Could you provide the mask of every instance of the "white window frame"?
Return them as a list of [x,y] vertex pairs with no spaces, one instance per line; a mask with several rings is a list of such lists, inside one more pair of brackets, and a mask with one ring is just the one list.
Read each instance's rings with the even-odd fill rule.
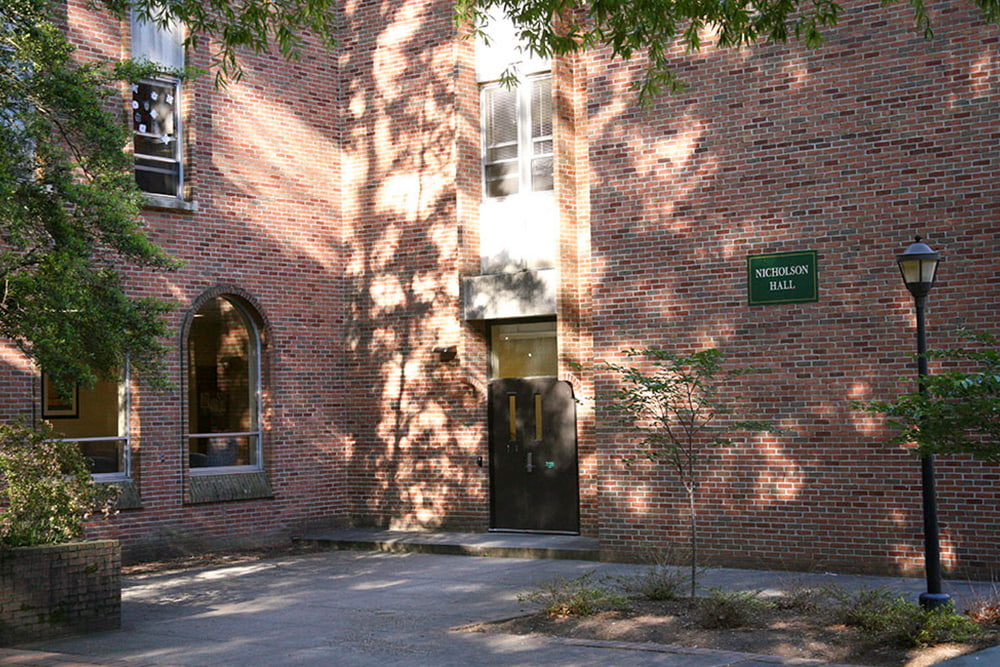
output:
[[[137,83],[173,86],[175,102],[173,106],[174,126],[173,157],[169,159],[156,156],[136,154],[137,157],[170,165],[170,173],[176,173],[176,187],[174,192],[164,193],[143,190],[153,203],[159,203],[171,207],[177,206],[184,207],[185,176],[184,171],[185,152],[183,144],[182,103],[182,81],[175,75],[166,73],[182,70],[185,66],[184,25],[175,19],[166,25],[141,20],[134,8],[130,16],[132,58],[145,60],[162,66],[164,74]],[[133,122],[133,135],[138,134]],[[151,138],[157,135],[145,134]],[[142,171],[137,164],[136,171]]]
[[[148,195],[182,199],[184,190],[183,130],[181,108],[181,94],[182,88],[180,79],[174,77],[163,76],[150,79],[144,79],[132,85],[136,87],[141,84],[161,86],[172,86],[175,102],[173,109],[174,135],[172,141],[172,158],[167,158],[139,153],[135,148],[136,171],[157,171],[161,169],[165,173],[171,173],[176,175],[176,187],[173,192],[158,192],[143,190]],[[163,168],[140,166],[137,161],[141,159],[164,164]],[[133,134],[150,138],[155,138],[159,136],[152,133],[142,133],[133,126]]]
[[[554,187],[536,191],[532,187],[532,166],[534,159],[554,158],[554,151],[543,153],[534,153],[536,143],[547,141],[554,143],[554,134],[533,138],[532,93],[534,84],[539,81],[548,80],[551,87],[552,77],[549,70],[518,78],[512,89],[516,91],[517,155],[516,159],[518,170],[518,192],[505,195],[490,195],[487,177],[487,168],[492,165],[516,161],[511,158],[490,162],[488,158],[489,148],[487,130],[486,102],[489,91],[503,88],[509,85],[501,81],[493,81],[480,84],[480,108],[484,111],[480,114],[481,126],[481,166],[480,171],[483,196],[487,199],[500,199],[537,192],[551,192]],[[550,128],[554,124],[550,118]],[[555,106],[550,103],[550,110]]]

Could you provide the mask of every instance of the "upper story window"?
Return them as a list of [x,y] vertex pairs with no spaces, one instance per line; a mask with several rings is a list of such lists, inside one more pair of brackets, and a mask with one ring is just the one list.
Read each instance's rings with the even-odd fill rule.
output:
[[97,381],[93,387],[75,387],[68,394],[60,392],[51,382],[47,374],[43,374],[41,381],[41,417],[52,424],[54,432],[63,439],[78,444],[95,477],[111,479],[127,477],[130,473],[130,443],[128,423],[128,383],[124,380]]
[[[183,164],[180,105],[181,97],[181,81],[175,76],[166,74],[156,78],[132,83],[131,92],[131,109],[136,181],[143,191],[151,194],[182,198],[183,188]],[[152,62],[163,66],[164,72],[176,71],[184,68],[183,27],[177,22],[164,27],[151,22],[143,22],[133,11],[131,25],[133,58]]]
[[548,73],[522,78],[514,87],[496,83],[483,85],[481,102],[484,152],[484,187],[486,196],[493,198],[523,193],[553,190],[552,82]]
[[[476,79],[480,83],[484,194],[489,200],[525,193],[553,190],[553,151],[552,82],[550,61],[532,52],[521,43],[510,20],[498,13],[490,18],[484,28],[484,38],[476,41]],[[514,79],[513,85],[500,82]]]
[[188,444],[189,464],[192,469],[230,467],[259,469],[262,465],[260,424],[259,420],[260,342],[259,328],[249,305],[234,297],[219,296],[209,300],[195,312],[188,334],[187,355],[188,420]]

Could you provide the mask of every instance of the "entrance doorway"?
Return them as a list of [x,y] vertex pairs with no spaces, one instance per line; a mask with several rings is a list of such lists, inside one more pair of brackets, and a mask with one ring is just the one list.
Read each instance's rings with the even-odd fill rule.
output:
[[571,385],[557,379],[555,321],[493,325],[491,332],[491,380],[489,389],[491,501],[491,527],[500,530],[578,533],[579,529],[575,402]]

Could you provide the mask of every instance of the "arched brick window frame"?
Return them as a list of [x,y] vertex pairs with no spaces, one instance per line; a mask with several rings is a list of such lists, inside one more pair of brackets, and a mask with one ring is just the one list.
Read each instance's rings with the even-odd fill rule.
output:
[[267,433],[261,418],[268,379],[266,374],[269,324],[256,300],[243,289],[229,285],[220,285],[205,291],[193,302],[184,321],[180,343],[182,377],[183,431],[182,446],[186,456],[187,499],[189,503],[198,503],[273,497],[267,471]]

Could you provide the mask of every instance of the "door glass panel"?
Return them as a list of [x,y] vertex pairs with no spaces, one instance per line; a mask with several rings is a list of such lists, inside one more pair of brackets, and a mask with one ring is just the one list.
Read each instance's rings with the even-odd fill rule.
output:
[[534,405],[535,435],[535,439],[539,441],[543,439],[543,425],[542,402],[542,395],[539,393],[534,393]]
[[509,422],[508,427],[508,440],[511,442],[516,442],[517,438],[517,407],[516,394],[508,394],[508,418]]
[[494,325],[491,329],[491,378],[558,376],[556,326],[556,321],[542,322]]

